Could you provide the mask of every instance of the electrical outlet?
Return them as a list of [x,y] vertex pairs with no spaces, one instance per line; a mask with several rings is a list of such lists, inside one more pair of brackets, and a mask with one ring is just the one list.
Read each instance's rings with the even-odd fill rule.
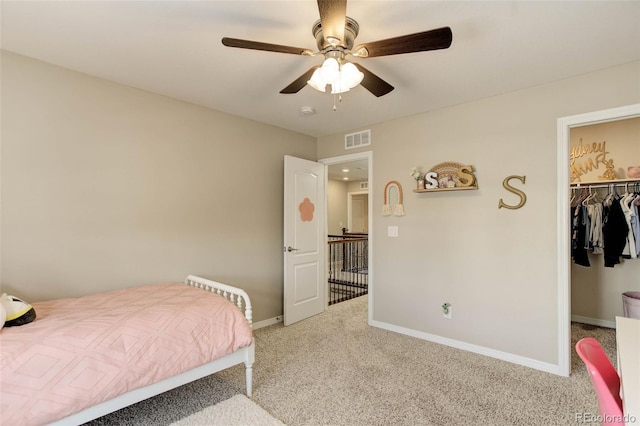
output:
[[443,317],[446,319],[452,319],[452,307],[450,303],[446,302],[441,306],[443,313]]
[[448,309],[448,312],[444,313],[443,311],[443,317],[446,319],[452,319],[452,309],[450,306]]

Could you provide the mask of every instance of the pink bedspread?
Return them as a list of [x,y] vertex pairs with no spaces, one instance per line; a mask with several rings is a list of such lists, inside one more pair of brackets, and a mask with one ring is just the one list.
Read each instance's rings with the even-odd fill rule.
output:
[[251,328],[240,311],[233,304],[214,294],[182,284],[162,284],[115,291],[78,298],[57,300],[32,304],[37,314],[36,321],[26,325],[1,329],[0,334],[0,425],[43,424],[62,418],[123,393],[180,373],[231,353],[241,347],[250,345],[252,338]]

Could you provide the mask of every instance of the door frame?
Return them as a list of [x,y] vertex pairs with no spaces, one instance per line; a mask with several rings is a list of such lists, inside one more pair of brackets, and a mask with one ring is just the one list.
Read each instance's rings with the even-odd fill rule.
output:
[[[371,150],[362,152],[334,157],[326,158],[318,160],[319,163],[325,164],[325,188],[328,184],[328,166],[358,160],[367,160],[368,164],[368,244],[368,324],[371,325],[373,320],[374,276],[373,251],[374,242],[373,227],[373,218],[372,214],[373,208],[373,198],[371,190],[373,187],[373,154]],[[325,277],[324,282],[326,287],[324,292],[328,292],[328,284],[327,280],[328,274],[328,265],[325,265]],[[328,229],[328,214],[325,214],[325,229]],[[325,210],[328,212],[328,199]]]
[[640,117],[640,103],[621,107],[558,118],[557,123],[557,241],[558,263],[557,267],[558,299],[558,375],[569,376],[571,371],[571,279],[570,264],[571,260],[570,245],[570,221],[568,217],[570,206],[570,173],[569,169],[570,159],[570,130],[574,127],[579,127],[607,122]]

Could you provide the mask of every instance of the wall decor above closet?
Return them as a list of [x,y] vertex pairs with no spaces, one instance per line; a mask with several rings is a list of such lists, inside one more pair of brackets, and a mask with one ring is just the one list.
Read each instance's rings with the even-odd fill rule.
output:
[[614,180],[640,178],[640,144],[638,144],[638,136],[640,132],[640,116],[621,120],[609,121],[571,129],[569,160],[570,182],[575,183],[595,181],[609,181]]

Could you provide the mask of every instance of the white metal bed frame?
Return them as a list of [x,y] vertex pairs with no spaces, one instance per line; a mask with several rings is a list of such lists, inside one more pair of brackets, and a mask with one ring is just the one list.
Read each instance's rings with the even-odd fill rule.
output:
[[[253,340],[250,346],[240,348],[233,353],[203,365],[144,387],[127,392],[114,398],[81,411],[54,422],[50,425],[62,426],[82,424],[149,398],[241,363],[245,363],[246,387],[246,393],[248,397],[252,397],[252,371],[255,358],[255,343]],[[236,305],[243,313],[248,322],[252,324],[252,308],[250,300],[247,294],[244,290],[232,286],[190,275],[185,280],[185,284],[218,294]]]

